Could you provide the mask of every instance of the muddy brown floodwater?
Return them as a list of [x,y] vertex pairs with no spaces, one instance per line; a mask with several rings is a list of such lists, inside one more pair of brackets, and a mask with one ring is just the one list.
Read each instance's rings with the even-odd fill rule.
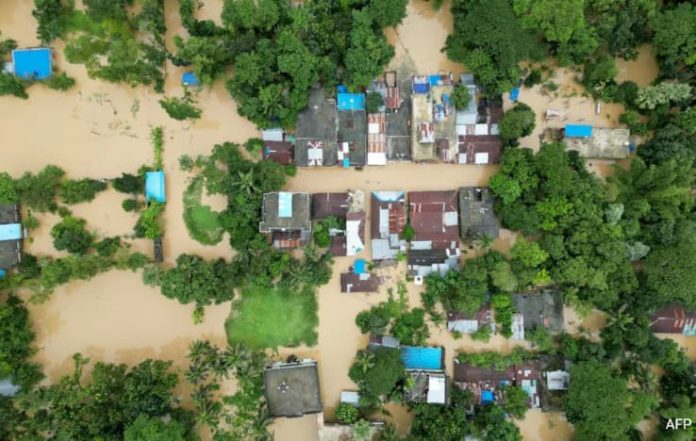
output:
[[[157,103],[161,96],[144,87],[132,88],[89,79],[83,66],[66,63],[61,42],[55,45],[55,64],[77,80],[77,87],[66,93],[52,91],[38,84],[29,88],[29,101],[6,97],[0,98],[0,118],[3,122],[3,141],[0,145],[1,169],[15,175],[52,163],[63,167],[71,177],[111,178],[153,161],[149,133],[153,126],[163,126],[166,142],[164,155],[167,186],[165,261],[170,265],[181,252],[195,253],[207,258],[234,256],[226,240],[216,247],[206,247],[190,239],[183,222],[182,192],[191,176],[179,170],[176,162],[181,154],[207,154],[214,144],[227,141],[240,142],[259,134],[254,126],[236,113],[236,106],[221,82],[199,92],[198,101],[204,112],[202,119],[192,124],[170,120]],[[133,364],[148,356],[170,359],[180,368],[186,367],[186,348],[193,339],[207,338],[221,345],[225,343],[224,322],[231,308],[229,303],[207,308],[203,324],[192,324],[192,307],[175,303],[142,284],[138,273],[112,271],[87,282],[74,282],[57,290],[45,304],[29,306],[39,349],[35,359],[42,364],[50,382],[71,370],[71,355],[79,351],[95,360]],[[365,347],[367,339],[354,324],[354,317],[361,311],[387,298],[387,289],[405,278],[405,265],[382,271],[386,281],[380,294],[340,294],[338,275],[349,267],[353,259],[337,257],[331,282],[319,290],[319,341],[317,347],[279,348],[278,357],[296,354],[319,359],[322,396],[327,420],[331,419],[342,389],[355,390],[347,374],[357,350]],[[287,186],[289,190],[316,192],[349,190],[444,190],[466,185],[485,185],[497,167],[400,164],[360,171],[338,169],[300,170]],[[411,0],[404,23],[384,32],[397,51],[391,66],[404,73],[463,72],[464,66],[450,62],[441,51],[453,23],[448,0],[437,13],[423,0]],[[571,71],[559,71],[554,81],[563,85],[561,92],[575,97],[541,95],[539,87],[522,92],[521,99],[540,113],[550,106],[569,107],[569,119],[601,125],[613,125],[621,109],[605,105],[601,115],[596,117],[591,100],[577,96],[580,90],[573,84]],[[93,202],[72,207],[75,214],[86,219],[100,235],[128,235],[136,219],[119,208],[124,196],[110,190],[97,196]],[[30,0],[1,0],[0,5],[0,27],[4,36],[16,39],[21,47],[38,45]],[[531,411],[519,425],[526,441],[561,441],[570,439],[572,431],[561,415]],[[517,344],[496,336],[485,346],[466,337],[457,340],[441,329],[432,329],[431,342],[445,346],[449,373],[457,349],[510,351]],[[316,416],[308,416],[300,419],[278,420],[271,426],[279,441],[316,440]],[[643,47],[636,62],[619,62],[619,77],[648,85],[658,70],[648,47]],[[52,248],[49,231],[58,218],[53,215],[40,215],[41,226],[33,234],[27,250],[37,254],[60,255]],[[184,34],[177,14],[177,0],[165,0],[168,45],[176,34]],[[182,96],[180,77],[184,70],[167,63],[166,96]],[[390,405],[391,419],[402,433],[406,431],[412,417],[403,406]],[[218,20],[222,1],[207,0],[198,16]],[[493,248],[506,252],[515,240],[515,234],[504,230]],[[583,326],[595,332],[604,323],[601,315],[595,314],[584,320]],[[566,326],[575,333],[582,320],[567,308]],[[411,306],[419,306],[421,289],[410,284],[408,298]],[[687,339],[676,339],[694,358],[696,345]],[[134,241],[134,248],[150,253],[148,241]],[[205,201],[217,208],[224,207],[224,199]],[[188,392],[184,385],[177,391],[188,404]],[[534,136],[524,140],[524,145],[537,148]],[[479,254],[475,249],[467,257]]]

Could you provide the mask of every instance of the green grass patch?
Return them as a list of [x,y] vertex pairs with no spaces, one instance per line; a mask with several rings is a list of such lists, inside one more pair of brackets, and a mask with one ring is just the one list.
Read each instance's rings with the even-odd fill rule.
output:
[[212,210],[210,206],[202,204],[201,199],[204,186],[204,179],[200,176],[196,176],[186,189],[183,196],[184,212],[184,220],[191,238],[205,245],[215,245],[221,242],[224,232],[219,220],[220,214]]
[[232,312],[225,325],[229,343],[242,343],[254,349],[275,348],[282,346],[293,347],[304,343],[311,347],[317,343],[316,327],[318,323],[316,298],[313,291],[294,292],[287,289],[251,287],[243,290],[240,299],[234,302]]

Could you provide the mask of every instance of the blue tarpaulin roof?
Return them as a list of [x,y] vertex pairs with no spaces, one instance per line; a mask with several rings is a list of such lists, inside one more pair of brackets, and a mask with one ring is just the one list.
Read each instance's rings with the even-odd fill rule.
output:
[[443,349],[439,347],[423,347],[401,346],[401,357],[406,369],[423,370],[439,370],[443,368],[442,361]]
[[0,225],[0,241],[5,241],[18,240],[22,238],[22,229],[21,224],[15,223],[13,224],[8,224]]
[[592,136],[592,126],[590,125],[570,124],[566,124],[565,129],[565,137],[586,138]]
[[52,72],[51,59],[51,49],[47,48],[33,48],[31,49],[17,49],[12,51],[12,58],[15,75],[23,79],[30,80],[43,80],[49,78]]
[[166,203],[165,184],[165,175],[163,171],[154,171],[152,172],[146,172],[146,199],[156,201],[160,203]]
[[365,110],[365,95],[361,93],[337,93],[338,111],[352,111]]
[[3,269],[0,269],[0,278],[1,278],[5,277],[6,273],[7,272]]
[[344,85],[338,85],[337,88],[337,92],[340,93],[346,93],[348,92],[348,88]]
[[278,217],[284,218],[288,218],[292,217],[292,201],[293,197],[292,193],[288,192],[280,192],[279,194],[278,213]]
[[200,83],[197,77],[193,71],[188,71],[190,72],[185,72],[182,76],[182,85],[187,86],[197,87],[201,84]]
[[512,102],[514,102],[518,101],[520,92],[520,88],[518,87],[516,87],[511,90],[509,94],[509,97]]
[[489,390],[484,390],[482,391],[481,392],[481,402],[482,404],[486,404],[493,403],[495,400],[493,392]]
[[356,259],[354,263],[354,273],[357,274],[363,274],[367,272],[367,268],[366,261],[363,259]]

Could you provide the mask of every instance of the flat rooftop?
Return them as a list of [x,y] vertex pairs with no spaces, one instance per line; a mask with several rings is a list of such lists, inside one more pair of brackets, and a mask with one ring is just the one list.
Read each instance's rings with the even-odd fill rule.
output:
[[263,233],[278,230],[282,231],[299,230],[311,231],[310,208],[310,197],[308,193],[273,192],[274,193],[265,193],[263,197],[262,216],[262,220],[260,224],[260,231]]
[[630,132],[628,129],[616,128],[593,128],[591,137],[565,137],[563,141],[567,149],[577,151],[581,157],[596,159],[623,159],[628,157],[629,153],[629,140]]
[[270,415],[274,417],[299,417],[306,414],[317,413],[322,411],[317,363],[313,361],[298,363],[281,363],[268,367],[264,373],[265,393]]

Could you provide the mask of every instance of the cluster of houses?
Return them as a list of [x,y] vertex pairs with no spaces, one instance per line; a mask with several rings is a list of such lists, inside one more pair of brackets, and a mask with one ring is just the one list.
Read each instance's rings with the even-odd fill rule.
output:
[[[493,208],[494,199],[491,190],[483,187],[464,187],[458,190],[413,192],[393,191],[373,191],[370,198],[370,220],[369,224],[372,258],[374,262],[397,260],[408,253],[408,269],[418,283],[422,283],[423,278],[433,272],[445,273],[449,270],[458,268],[461,254],[459,242],[487,236],[492,239],[497,238],[499,231]],[[345,221],[345,228],[331,230],[330,252],[335,256],[353,256],[365,250],[366,203],[364,194],[358,190],[339,193],[324,193],[276,192],[264,194],[259,232],[266,234],[274,247],[282,249],[289,249],[306,245],[311,239],[314,225],[331,216]],[[357,260],[351,273],[345,276],[346,286],[351,285],[350,292],[374,292],[380,284],[365,271],[364,261]]]
[[388,72],[368,86],[367,93],[381,96],[381,107],[368,109],[366,94],[349,92],[345,87],[339,86],[334,97],[318,84],[310,92],[307,108],[299,115],[295,133],[291,137],[278,128],[262,131],[264,143],[264,158],[284,164],[294,163],[300,167],[339,166],[343,168],[385,165],[391,162],[409,161],[466,164],[491,164],[499,162],[502,145],[499,135],[498,123],[502,114],[502,102],[488,100],[479,95],[472,74],[463,74],[460,79],[461,86],[466,87],[470,95],[469,105],[463,109],[456,109],[452,101],[455,84],[452,74],[417,76],[400,81],[395,72]]

